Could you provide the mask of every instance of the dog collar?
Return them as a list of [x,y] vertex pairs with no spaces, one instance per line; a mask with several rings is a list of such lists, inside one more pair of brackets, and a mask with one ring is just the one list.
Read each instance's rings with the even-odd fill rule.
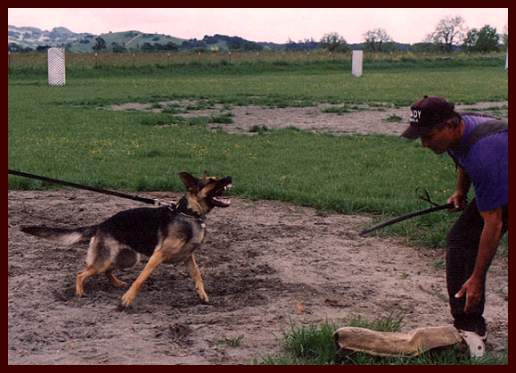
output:
[[184,197],[174,206],[168,206],[169,209],[174,212],[180,213],[187,216],[196,218],[200,223],[204,222],[205,218],[205,216],[199,214],[191,209],[188,208],[186,199]]
[[188,211],[177,211],[180,213],[187,216],[196,218],[200,223],[204,222],[205,218],[206,217],[202,216],[191,210],[186,210]]

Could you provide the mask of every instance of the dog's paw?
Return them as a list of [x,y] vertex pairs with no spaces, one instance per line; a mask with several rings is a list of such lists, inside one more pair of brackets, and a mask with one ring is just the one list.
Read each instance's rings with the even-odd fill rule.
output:
[[135,296],[134,292],[128,291],[122,296],[120,305],[123,307],[127,307],[131,305],[134,300]]
[[125,306],[121,304],[123,303],[119,303],[116,308],[116,311],[121,312],[127,311],[129,310],[129,306]]
[[112,282],[113,286],[115,286],[117,288],[127,288],[128,286],[129,285],[125,282],[119,280],[116,282]]
[[116,287],[117,288],[123,288],[127,287],[127,283],[119,279],[111,272],[106,272],[106,277],[108,278],[112,285]]
[[209,298],[206,293],[202,292],[204,293],[198,294],[198,296],[202,303],[209,304]]

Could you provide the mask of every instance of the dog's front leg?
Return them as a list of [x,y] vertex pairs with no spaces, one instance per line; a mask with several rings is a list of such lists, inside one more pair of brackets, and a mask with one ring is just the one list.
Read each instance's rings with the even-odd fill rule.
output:
[[200,271],[195,260],[194,253],[189,258],[185,260],[185,264],[195,284],[195,290],[199,297],[203,302],[208,303],[209,299],[205,291],[202,276]]
[[145,281],[150,275],[155,268],[163,261],[163,255],[161,250],[156,250],[149,259],[143,270],[125,294],[121,297],[121,306],[125,307],[129,306],[133,301],[137,295],[141,287]]

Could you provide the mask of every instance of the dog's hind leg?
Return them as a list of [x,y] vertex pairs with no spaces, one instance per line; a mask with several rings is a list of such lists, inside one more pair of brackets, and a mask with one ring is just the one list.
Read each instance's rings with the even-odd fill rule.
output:
[[86,267],[77,274],[76,283],[76,295],[80,297],[84,296],[84,284],[87,279],[95,274],[104,272],[108,270],[112,267],[112,256],[110,252],[112,248],[111,247],[113,242],[107,241],[101,236],[96,236],[91,239],[86,260]]
[[76,295],[80,297],[84,296],[84,284],[85,280],[99,272],[97,270],[94,266],[90,265],[83,270],[77,274],[76,283]]
[[127,287],[127,283],[119,279],[113,274],[113,270],[111,269],[112,270],[107,270],[105,273],[106,277],[109,279],[113,286],[114,286],[118,288],[122,288]]
[[121,306],[125,307],[129,306],[134,300],[143,284],[153,271],[164,259],[162,252],[158,248],[152,255],[149,259],[143,270],[127,291],[122,297],[121,302]]
[[189,258],[185,260],[185,264],[193,280],[194,280],[196,293],[203,302],[208,303],[209,299],[205,291],[202,276],[197,264],[195,260],[194,253]]

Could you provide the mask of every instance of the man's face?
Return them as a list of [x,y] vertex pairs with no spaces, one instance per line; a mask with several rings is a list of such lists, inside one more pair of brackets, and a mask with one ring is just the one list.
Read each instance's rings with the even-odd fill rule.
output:
[[448,150],[451,145],[454,138],[452,129],[448,126],[431,130],[429,133],[421,137],[421,142],[422,146],[430,149],[437,154],[441,154]]

